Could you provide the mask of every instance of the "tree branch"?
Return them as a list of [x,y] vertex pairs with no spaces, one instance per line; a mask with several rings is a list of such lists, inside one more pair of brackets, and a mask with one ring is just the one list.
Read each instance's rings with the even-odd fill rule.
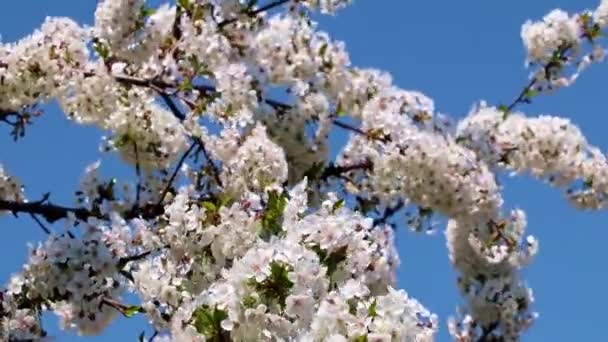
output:
[[476,342],[489,342],[491,337],[492,332],[498,327],[499,323],[500,322],[496,321],[491,323],[491,324],[487,326],[482,328],[482,335],[478,338]]
[[104,218],[101,214],[92,212],[84,208],[73,208],[37,202],[21,202],[0,200],[0,210],[4,210],[12,212],[15,215],[22,213],[34,214],[42,216],[47,222],[52,223],[60,219],[66,218],[71,212],[77,218],[85,222],[89,217]]
[[202,139],[198,138],[197,140],[199,147],[203,153],[204,156],[211,169],[213,176],[214,179],[218,185],[218,186],[222,187],[223,185],[220,176],[220,172],[219,170],[213,161],[206,148]]
[[147,251],[136,255],[120,258],[119,263],[118,261],[117,267],[118,269],[122,269],[127,263],[143,259],[150,255],[153,251]]
[[382,216],[378,218],[374,219],[373,225],[379,225],[384,224],[402,208],[404,207],[404,202],[403,200],[399,200],[399,201],[395,206],[387,208]]
[[[258,14],[268,11],[272,9],[280,6],[291,1],[292,0],[278,0],[273,2],[272,2],[265,5],[254,10],[249,10],[242,14],[244,14],[251,17],[255,17]],[[221,22],[218,25],[219,28],[229,25],[236,22],[240,18],[236,17],[234,18],[228,19]]]
[[350,165],[339,166],[341,165],[329,165],[324,171],[321,176],[321,179],[325,180],[331,177],[335,177],[340,176],[345,173],[356,170],[371,170],[373,167],[373,163],[368,160]]
[[139,157],[138,148],[136,141],[133,141],[133,145],[135,156],[136,163],[135,168],[137,178],[136,193],[136,197],[134,205],[134,208],[138,208],[140,203],[141,192],[142,188],[142,183],[141,170]]
[[[42,216],[48,223],[53,223],[61,219],[67,218],[69,214],[73,214],[78,219],[85,222],[91,217],[106,220],[110,218],[98,212],[92,211],[85,208],[80,208],[66,207],[49,203],[33,202],[23,202],[0,200],[0,211],[8,211],[12,213],[16,216],[20,213],[24,213]],[[155,204],[148,204],[141,207],[132,209],[123,213],[123,217],[128,220],[138,217],[145,219],[152,219],[161,215],[164,211],[162,206]]]
[[[538,77],[535,75],[529,82],[521,91],[518,95],[510,104],[505,107],[505,113],[509,113],[516,108],[518,104],[526,103],[530,103],[530,93],[538,81]],[[547,79],[548,79],[551,73],[552,68],[560,66],[562,61],[567,60],[567,57],[563,56],[572,48],[572,44],[567,44],[560,47],[554,52],[554,56],[557,56],[557,60],[549,62],[545,65],[543,65],[541,69]]]
[[140,306],[127,305],[115,300],[107,297],[103,297],[101,301],[101,305],[105,305],[109,306],[113,308],[122,314],[126,317],[130,317],[137,313],[143,313],[146,311]]
[[[174,115],[181,120],[185,120],[185,115],[180,111],[172,100],[167,92],[168,89],[179,89],[179,84],[171,83],[158,79],[146,79],[124,75],[113,76],[116,81],[124,84],[150,88],[156,91],[165,102]],[[346,123],[336,120],[332,123],[336,126],[364,136],[370,139],[380,141],[386,143],[391,141],[390,137],[382,136],[378,136]],[[279,111],[286,111],[292,109],[291,105],[272,99],[264,99],[264,103],[274,108]],[[216,87],[200,84],[194,84],[191,88],[204,94],[217,93]],[[92,72],[86,72],[84,77],[91,77],[96,74]]]
[[182,156],[178,162],[170,178],[157,203],[157,206],[162,206],[162,204],[178,173],[189,154],[191,153],[198,144],[198,142],[194,142],[189,148]]

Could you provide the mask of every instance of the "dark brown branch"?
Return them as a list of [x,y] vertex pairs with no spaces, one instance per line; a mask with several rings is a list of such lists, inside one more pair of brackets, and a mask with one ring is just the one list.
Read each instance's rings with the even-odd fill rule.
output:
[[32,123],[31,117],[35,116],[40,115],[40,111],[34,111],[31,113],[27,112],[27,109],[23,109],[20,111],[16,111],[0,109],[0,121],[5,123],[12,127],[11,135],[15,141],[21,138],[25,135],[26,126]]
[[391,140],[389,136],[384,136],[376,135],[371,132],[367,132],[357,127],[347,124],[336,119],[336,120],[333,121],[333,124],[338,127],[345,129],[364,136],[370,139],[375,140],[382,141],[380,142],[387,143],[391,141]]
[[135,255],[127,257],[121,258],[118,263],[117,266],[118,269],[122,269],[127,263],[143,259],[150,255],[153,251],[148,251]]
[[495,330],[498,326],[500,322],[496,321],[485,327],[483,327],[482,331],[482,335],[478,338],[476,342],[489,342],[491,337],[491,335]]
[[378,218],[374,219],[373,225],[379,225],[384,224],[392,217],[402,208],[404,207],[404,203],[401,199],[395,206],[387,208],[382,216]]
[[203,153],[204,157],[205,157],[206,161],[210,167],[213,175],[213,177],[216,182],[218,186],[223,187],[222,182],[220,176],[220,172],[219,170],[213,161],[205,146],[203,141],[199,138],[197,140],[199,147]]
[[182,121],[186,119],[186,116],[179,108],[175,103],[169,94],[163,89],[152,83],[151,85],[150,83],[150,88],[155,90],[161,97],[167,106],[171,111],[175,117]]
[[71,213],[80,220],[85,221],[90,217],[100,218],[104,218],[101,214],[92,212],[84,208],[73,208],[37,202],[21,202],[0,200],[0,210],[4,210],[12,212],[15,215],[22,213],[34,214],[42,216],[47,222],[52,223],[60,219],[66,218]]
[[[75,208],[39,202],[21,202],[0,200],[0,211],[8,211],[12,213],[16,216],[20,213],[32,214],[42,216],[48,223],[53,223],[61,219],[67,218],[69,214],[73,214],[78,219],[85,222],[91,217],[105,220],[109,220],[109,217],[105,216],[98,212],[92,211],[85,208]],[[128,220],[138,217],[145,219],[152,219],[161,215],[164,211],[162,206],[154,204],[148,204],[139,208],[135,208],[123,213],[123,217]]]
[[[243,13],[244,14],[251,17],[254,17],[259,14],[280,6],[291,1],[292,0],[278,0],[265,5],[254,10],[249,10]],[[240,17],[233,17],[235,18],[228,19],[221,22],[218,25],[219,28],[229,25],[238,21]]]
[[101,305],[105,305],[109,306],[113,308],[122,314],[127,317],[131,317],[134,313],[144,313],[145,311],[141,306],[137,306],[127,305],[110,298],[104,297],[101,301]]
[[372,162],[368,160],[350,165],[339,166],[341,165],[330,165],[322,172],[321,179],[325,180],[331,177],[337,177],[342,175],[345,173],[356,170],[372,170],[373,166]]
[[138,148],[136,141],[133,141],[133,145],[135,156],[135,160],[136,162],[135,167],[137,179],[136,192],[136,197],[134,205],[134,208],[138,208],[139,206],[142,187],[142,183],[141,170],[139,157]]

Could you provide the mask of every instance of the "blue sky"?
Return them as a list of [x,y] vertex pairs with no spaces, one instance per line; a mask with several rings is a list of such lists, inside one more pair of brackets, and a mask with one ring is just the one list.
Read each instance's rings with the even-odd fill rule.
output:
[[[595,8],[599,0],[474,1],[420,0],[355,0],[355,4],[335,17],[320,17],[320,27],[337,39],[345,41],[354,65],[362,67],[376,67],[390,72],[400,87],[422,91],[435,100],[437,109],[454,117],[465,116],[474,101],[485,100],[494,105],[511,100],[526,82],[528,73],[524,66],[524,52],[519,35],[522,22],[528,19],[538,19],[553,8],[575,11]],[[570,208],[559,191],[524,176],[503,182],[507,208],[520,207],[527,212],[530,232],[540,239],[540,252],[535,262],[524,273],[535,294],[539,320],[525,336],[523,341],[603,341],[604,308],[608,307],[608,277],[604,262],[608,257],[606,221],[608,214],[604,212],[580,212]],[[20,176],[32,200],[49,190],[55,203],[72,204],[72,195],[85,166],[101,157],[98,147],[101,132],[90,127],[76,126],[67,121],[54,105],[49,105],[44,116],[36,121],[24,139],[14,143],[5,127],[0,127],[0,161],[11,172]],[[413,234],[401,228],[396,238],[403,263],[398,275],[399,285],[440,316],[442,323],[438,341],[449,341],[445,321],[460,301],[455,288],[455,275],[449,264],[443,233],[430,236]],[[551,96],[539,97],[534,103],[523,108],[528,115],[550,114],[569,117],[580,127],[590,141],[606,151],[608,138],[603,131],[607,123],[604,81],[608,75],[608,66],[593,65],[574,86]],[[96,1],[58,0],[53,1],[21,0],[4,2],[0,11],[0,33],[4,42],[12,41],[30,32],[48,16],[69,16],[85,23],[91,23]],[[26,243],[40,241],[44,236],[35,223],[25,217],[19,220],[4,216],[0,220],[0,252],[0,281],[5,282],[12,272],[18,271],[26,256]],[[92,339],[96,341],[134,340],[146,326],[144,320],[119,318],[104,335]],[[119,164],[115,157],[104,155],[105,175],[132,177],[132,171]],[[46,327],[58,341],[79,341],[77,336],[58,332],[56,321],[49,317]]]

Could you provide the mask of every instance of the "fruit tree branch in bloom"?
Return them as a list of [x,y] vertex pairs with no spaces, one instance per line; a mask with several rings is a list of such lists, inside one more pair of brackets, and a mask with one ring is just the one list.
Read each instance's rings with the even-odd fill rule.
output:
[[[457,124],[436,110],[433,100],[419,91],[400,89],[384,71],[354,67],[344,44],[319,31],[311,12],[332,14],[349,4],[349,0],[237,1],[182,0],[152,8],[143,0],[104,0],[97,3],[92,27],[85,27],[68,18],[47,18],[40,28],[17,42],[0,44],[0,120],[13,127],[13,137],[21,137],[39,107],[54,100],[71,121],[103,130],[101,159],[86,166],[76,191],[74,208],[52,204],[47,199],[30,202],[18,176],[0,164],[0,214],[29,215],[45,231],[44,240],[33,247],[23,268],[11,277],[0,299],[0,340],[38,340],[46,335],[39,316],[49,310],[58,316],[61,328],[83,335],[98,335],[118,316],[145,315],[159,341],[235,341],[258,340],[339,341],[432,341],[441,323],[436,315],[395,285],[400,260],[394,242],[396,214],[405,211],[406,223],[419,231],[434,225],[434,214],[446,217],[447,256],[458,274],[457,286],[463,300],[457,314],[448,320],[448,332],[459,342],[517,341],[535,321],[534,298],[521,273],[538,252],[538,240],[526,234],[527,220],[524,210],[508,210],[496,174],[504,169],[515,174],[528,173],[560,189],[577,209],[608,209],[608,160],[568,119],[545,115],[534,117],[515,111],[519,104],[530,102],[536,94],[570,86],[590,64],[601,61],[605,53],[599,37],[608,24],[608,1],[602,1],[597,10],[571,14],[555,9],[540,20],[525,22],[521,32],[529,66],[535,68],[528,84],[510,104],[495,107],[482,101]],[[135,170],[135,180],[106,177],[105,158],[114,153]],[[350,132],[343,146],[332,146],[329,136],[336,128]],[[63,219],[68,227],[64,231],[43,225]],[[122,297],[137,296],[139,305],[123,304]]]

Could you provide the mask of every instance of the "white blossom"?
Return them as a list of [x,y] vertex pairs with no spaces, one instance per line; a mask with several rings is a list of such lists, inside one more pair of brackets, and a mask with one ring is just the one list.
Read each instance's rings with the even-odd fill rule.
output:
[[[40,340],[46,335],[39,316],[49,310],[59,317],[60,326],[86,336],[100,334],[117,315],[143,314],[160,336],[153,341],[432,341],[439,327],[438,318],[404,291],[395,288],[399,261],[390,214],[405,206],[408,224],[423,226],[437,213],[447,220],[445,234],[449,259],[458,273],[458,287],[465,301],[457,316],[449,319],[448,332],[459,342],[489,339],[516,341],[535,319],[532,292],[520,275],[539,250],[539,240],[526,234],[527,220],[524,210],[506,208],[496,176],[502,171],[530,174],[564,190],[569,200],[580,209],[605,209],[608,202],[608,161],[600,149],[588,143],[580,129],[567,119],[546,115],[529,117],[514,108],[539,94],[572,84],[587,67],[606,58],[599,36],[608,24],[608,2],[602,1],[596,11],[569,14],[557,8],[538,21],[526,21],[521,31],[529,66],[534,66],[530,81],[514,104],[497,108],[481,103],[452,129],[450,120],[436,110],[434,100],[420,91],[399,89],[385,71],[352,67],[345,44],[318,30],[311,11],[331,14],[351,3],[347,0],[308,0],[271,3],[272,11],[263,11],[260,3],[238,0],[186,0],[152,9],[144,0],[98,0],[93,27],[81,26],[68,18],[47,18],[39,29],[15,43],[0,43],[0,115],[4,122],[22,129],[13,119],[36,119],[39,104],[54,100],[75,124],[92,125],[103,131],[102,152],[116,152],[135,171],[133,179],[104,178],[100,160],[87,166],[76,195],[76,207],[57,206],[46,196],[38,202],[27,202],[21,183],[0,165],[0,203],[5,213],[30,214],[42,225],[65,219],[65,229],[32,247],[27,262],[0,293],[0,340]],[[329,136],[336,127],[351,133],[344,147],[330,144]]]
[[594,20],[597,23],[601,26],[604,27],[608,25],[608,1],[602,0],[601,0],[600,4],[594,12],[593,14]]
[[545,62],[551,58],[554,52],[563,46],[568,46],[572,49],[577,49],[580,42],[581,29],[577,15],[572,16],[561,10],[557,9],[552,11],[544,17],[542,21],[534,22],[528,21],[522,26],[521,35],[528,53],[528,62],[532,63]]
[[25,200],[22,186],[20,182],[13,176],[7,173],[4,168],[2,164],[0,164],[0,200],[8,201],[21,202]]

